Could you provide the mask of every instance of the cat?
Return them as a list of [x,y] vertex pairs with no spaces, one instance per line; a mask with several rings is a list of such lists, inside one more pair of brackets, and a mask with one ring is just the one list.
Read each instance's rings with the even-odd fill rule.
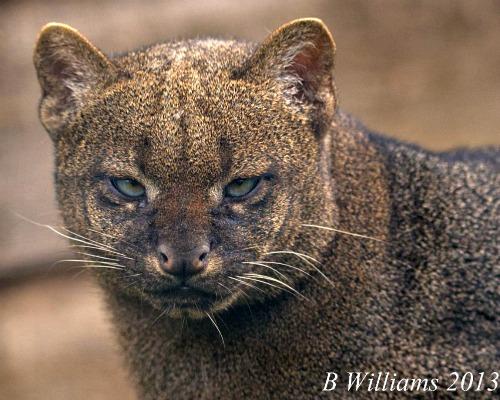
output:
[[[439,398],[450,396],[488,398],[498,388],[499,224],[499,148],[435,153],[373,133],[339,107],[333,76],[335,45],[331,34],[320,20],[308,17],[281,26],[260,43],[207,39],[166,42],[109,58],[71,27],[55,23],[44,26],[35,48],[34,61],[42,91],[39,118],[54,142],[57,198],[67,231],[101,284],[140,399],[261,399],[372,398],[379,395],[364,382],[358,391],[348,385],[354,374],[389,374],[392,380],[419,379],[426,385],[384,391],[388,398],[412,397],[426,392]],[[476,382],[483,372],[483,384],[479,391],[448,391],[456,372],[461,377],[471,371]]]

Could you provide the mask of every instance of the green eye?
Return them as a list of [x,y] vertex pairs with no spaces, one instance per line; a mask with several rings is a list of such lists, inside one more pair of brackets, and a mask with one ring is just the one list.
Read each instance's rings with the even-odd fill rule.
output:
[[233,198],[240,198],[245,196],[252,192],[258,185],[261,181],[261,177],[255,177],[251,178],[244,179],[242,178],[236,179],[227,185],[225,189],[225,193],[226,197]]
[[133,179],[127,179],[111,178],[111,182],[114,188],[122,195],[128,198],[132,199],[136,199],[141,197],[145,195],[145,190],[144,186],[137,181]]

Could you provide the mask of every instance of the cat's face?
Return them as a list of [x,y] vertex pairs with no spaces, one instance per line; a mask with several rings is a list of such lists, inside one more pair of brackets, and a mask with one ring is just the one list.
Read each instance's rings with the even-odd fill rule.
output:
[[[185,315],[200,317],[246,301],[260,301],[282,294],[300,295],[296,286],[314,271],[315,248],[321,241],[302,227],[302,223],[324,223],[334,217],[328,197],[330,192],[323,129],[333,113],[334,101],[330,71],[334,45],[323,25],[313,19],[286,26],[277,31],[251,55],[248,46],[231,42],[187,42],[157,47],[110,61],[73,31],[57,26],[48,27],[39,42],[34,58],[45,95],[41,105],[41,118],[55,142],[57,161],[56,180],[59,202],[67,227],[79,237],[89,263],[103,267],[101,277],[108,286],[121,293],[145,299],[156,308],[174,317]],[[46,53],[55,47],[46,44],[73,42],[89,46],[63,58],[63,53]]]

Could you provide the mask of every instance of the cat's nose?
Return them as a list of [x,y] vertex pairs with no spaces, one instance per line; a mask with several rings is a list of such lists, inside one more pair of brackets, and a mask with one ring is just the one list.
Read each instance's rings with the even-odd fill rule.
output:
[[162,243],[158,248],[159,257],[161,269],[168,273],[184,280],[189,278],[203,271],[207,266],[210,249],[208,244],[199,245],[187,252],[180,252]]

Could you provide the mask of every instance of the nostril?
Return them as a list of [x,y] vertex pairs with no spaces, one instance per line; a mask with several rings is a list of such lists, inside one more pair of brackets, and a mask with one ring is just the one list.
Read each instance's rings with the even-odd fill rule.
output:
[[173,267],[173,262],[175,258],[175,255],[173,251],[170,247],[165,244],[160,244],[157,249],[157,256],[162,268],[165,270],[169,269]]
[[206,259],[208,255],[208,252],[203,252],[199,257],[199,261],[202,262],[204,262]]
[[167,263],[169,260],[168,256],[162,252],[160,252],[160,259],[162,263]]

